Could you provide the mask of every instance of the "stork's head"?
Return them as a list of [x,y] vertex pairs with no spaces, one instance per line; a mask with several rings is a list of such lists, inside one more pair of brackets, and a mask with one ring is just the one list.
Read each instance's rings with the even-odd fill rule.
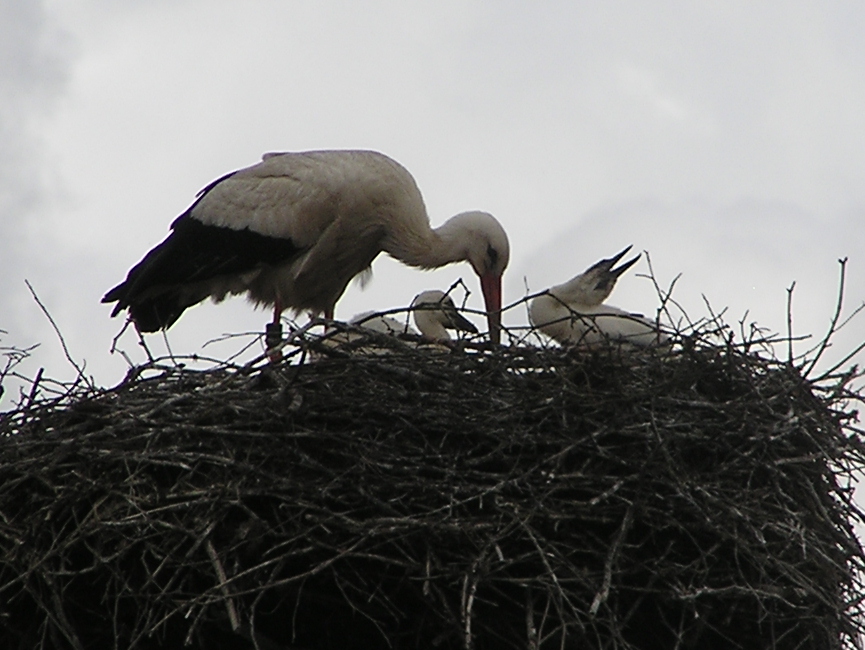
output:
[[448,329],[473,333],[477,333],[476,327],[458,312],[452,299],[441,290],[429,290],[423,292],[415,297],[411,305],[414,315],[415,324],[422,335],[431,340],[450,340]]
[[502,276],[509,262],[509,241],[501,224],[491,215],[485,212],[473,211],[459,214],[452,218],[449,223],[459,228],[463,250],[464,259],[470,263],[480,279],[482,292],[484,297],[488,319],[490,340],[497,345],[500,341],[502,294],[501,290]]
[[611,293],[619,277],[639,260],[640,254],[614,269],[613,267],[633,246],[629,246],[618,254],[610,258],[601,260],[582,273],[565,283],[551,289],[551,293],[568,304],[590,306],[600,305]]

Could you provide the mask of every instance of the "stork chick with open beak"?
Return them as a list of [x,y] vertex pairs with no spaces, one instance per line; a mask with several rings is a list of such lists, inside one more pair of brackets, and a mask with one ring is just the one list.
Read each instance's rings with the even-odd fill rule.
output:
[[639,255],[615,268],[615,264],[630,250],[629,246],[618,254],[608,259],[603,259],[569,281],[551,288],[532,299],[529,309],[530,322],[538,329],[561,344],[578,344],[589,347],[611,341],[624,342],[638,346],[649,346],[664,343],[668,338],[653,322],[638,314],[633,314],[602,302],[611,294],[619,277],[639,260]]
[[550,291],[561,297],[566,303],[588,306],[600,305],[611,293],[619,277],[639,260],[640,254],[614,269],[615,264],[633,247],[629,246],[618,254],[610,258],[601,260],[567,282],[552,288]]

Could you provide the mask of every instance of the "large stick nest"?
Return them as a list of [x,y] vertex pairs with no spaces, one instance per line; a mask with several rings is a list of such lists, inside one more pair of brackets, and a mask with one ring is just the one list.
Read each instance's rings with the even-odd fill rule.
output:
[[395,343],[386,355],[328,353],[314,362],[201,371],[153,366],[115,388],[27,402],[0,417],[0,646],[8,648],[334,648],[856,648],[860,627],[863,554],[852,529],[860,515],[852,501],[851,479],[865,460],[850,375],[809,380],[798,366],[755,351],[757,346],[695,336],[680,338],[672,349],[637,352],[614,347],[589,352],[515,344],[495,350],[471,345],[445,351]]

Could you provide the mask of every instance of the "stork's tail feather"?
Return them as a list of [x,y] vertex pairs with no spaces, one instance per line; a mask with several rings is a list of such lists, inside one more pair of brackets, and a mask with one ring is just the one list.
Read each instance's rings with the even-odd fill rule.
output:
[[118,303],[114,308],[111,314],[112,317],[116,316],[122,309],[129,305],[123,300],[126,292],[126,281],[108,291],[101,299],[101,303],[111,303],[116,302]]
[[126,282],[108,291],[102,299],[103,303],[117,302],[111,314],[112,317],[117,316],[124,309],[128,308],[132,319],[139,331],[147,333],[169,328],[191,304],[184,304],[177,292],[170,292],[152,298],[129,301],[127,297],[128,289]]
[[130,306],[130,315],[140,332],[155,332],[161,329],[167,329],[176,322],[187,306],[181,304],[170,296],[161,296],[157,299],[144,301]]

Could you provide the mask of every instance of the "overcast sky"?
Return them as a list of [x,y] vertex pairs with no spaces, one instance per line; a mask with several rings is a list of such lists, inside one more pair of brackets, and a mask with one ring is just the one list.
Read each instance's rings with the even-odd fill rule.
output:
[[[24,370],[65,378],[72,374],[50,326],[23,283],[29,280],[59,326],[71,353],[102,386],[119,382],[127,364],[108,350],[121,324],[99,300],[166,232],[201,187],[226,172],[255,163],[263,152],[345,147],[379,149],[403,163],[416,177],[435,226],[456,212],[477,208],[495,213],[510,234],[513,258],[505,283],[506,303],[567,279],[627,245],[649,252],[662,285],[682,273],[675,296],[695,318],[705,315],[703,295],[735,323],[745,315],[771,330],[784,331],[786,290],[795,280],[794,321],[796,332],[822,334],[833,314],[839,257],[848,257],[848,309],[865,300],[865,4],[858,0],[789,0],[710,3],[621,1],[521,3],[498,0],[417,2],[272,0],[0,0],[0,330],[0,346],[42,344]],[[466,265],[423,274],[381,257],[366,291],[352,286],[338,305],[337,316],[407,305],[417,292],[465,277],[472,308],[482,308],[477,280]],[[238,299],[191,308],[168,334],[174,352],[195,352],[203,342],[224,332],[258,331],[269,317]],[[620,281],[610,303],[651,314],[658,303],[641,263]],[[857,320],[835,348],[839,354],[865,339],[865,319]],[[136,361],[144,358],[129,332],[120,344]],[[525,312],[516,310],[505,322],[525,323]],[[160,336],[149,337],[155,352],[163,349]]]

